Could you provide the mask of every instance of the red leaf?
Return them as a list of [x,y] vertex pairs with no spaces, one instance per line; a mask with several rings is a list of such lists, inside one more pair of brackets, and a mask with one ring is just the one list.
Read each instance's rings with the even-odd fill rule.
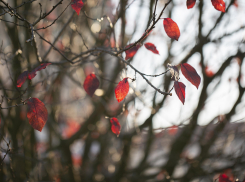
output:
[[47,66],[51,64],[52,63],[43,63],[40,65],[32,71],[29,73],[28,74],[28,79],[30,79],[30,80],[34,78],[36,76],[36,72],[46,68]]
[[28,76],[28,71],[24,71],[24,72],[20,74],[17,80],[17,87],[21,87],[23,83],[24,83]]
[[80,124],[74,120],[71,119],[67,121],[67,124],[66,129],[65,127],[62,133],[62,135],[65,139],[69,138],[74,134],[80,129]]
[[92,74],[88,75],[85,79],[83,86],[87,94],[91,96],[92,97],[95,91],[99,86],[99,84],[100,84],[98,79],[97,78],[95,74]]
[[115,118],[111,118],[110,120],[111,124],[111,130],[114,134],[119,135],[120,133],[120,131],[121,127],[119,122],[117,118],[113,117]]
[[214,73],[210,68],[206,67],[205,68],[205,73],[207,77],[213,77]]
[[228,179],[230,178],[225,174],[220,174],[219,177],[219,182],[232,182]]
[[239,5],[237,0],[235,0],[233,4],[237,9]]
[[48,113],[46,108],[44,104],[39,99],[35,98],[30,98],[32,99],[29,99],[27,104],[28,106],[27,118],[29,119],[29,124],[35,129],[41,132],[44,126],[45,125],[48,118]]
[[188,0],[186,1],[187,9],[189,9],[193,8],[196,2],[196,0]]
[[164,28],[166,32],[169,37],[178,41],[178,40],[180,36],[180,31],[178,25],[170,18],[164,18],[163,24],[164,26]]
[[198,87],[196,88],[198,89],[201,79],[199,75],[198,75],[196,71],[192,66],[187,63],[183,63],[182,65],[181,63],[181,70],[183,74],[189,82],[191,82],[194,86]]
[[225,10],[226,6],[224,1],[222,0],[211,0],[212,4],[216,10],[223,12],[225,12]]
[[186,86],[181,82],[175,81],[174,84],[175,91],[180,100],[183,104],[184,106],[185,98],[185,88]]
[[169,134],[171,135],[175,135],[178,131],[178,126],[174,125],[170,127],[168,131]]
[[123,80],[119,82],[115,89],[115,95],[118,102],[121,102],[126,96],[128,94],[129,88],[128,78],[124,78]]
[[72,0],[72,2],[71,7],[75,10],[78,15],[79,15],[80,11],[83,6],[83,4],[82,0]]
[[[136,53],[140,47],[140,45],[137,45],[135,46],[130,49],[125,51],[126,55],[126,59],[125,57],[126,60],[132,58]],[[131,46],[132,45],[134,44],[130,44],[125,47],[126,48],[127,48]]]
[[155,45],[151,43],[145,43],[144,45],[146,48],[147,49],[156,54],[159,54],[158,50],[157,50]]

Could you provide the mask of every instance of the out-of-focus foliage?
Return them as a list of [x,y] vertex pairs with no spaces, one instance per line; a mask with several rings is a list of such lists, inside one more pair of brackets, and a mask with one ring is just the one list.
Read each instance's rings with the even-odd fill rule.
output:
[[244,52],[245,4],[243,0],[210,0],[206,1],[174,0],[13,0],[0,0],[0,89],[1,94],[0,153],[0,181],[15,181],[126,182],[163,181],[167,182],[210,181],[244,181],[245,155],[244,93],[245,89],[244,70]]

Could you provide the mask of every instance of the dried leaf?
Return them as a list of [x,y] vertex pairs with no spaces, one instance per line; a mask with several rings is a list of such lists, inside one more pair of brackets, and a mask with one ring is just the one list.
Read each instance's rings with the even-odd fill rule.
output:
[[29,119],[29,124],[35,129],[41,132],[43,128],[47,121],[48,115],[47,109],[46,108],[44,104],[39,99],[35,98],[30,98],[32,99],[29,99],[27,104],[28,106],[27,118]]
[[165,31],[169,37],[178,41],[178,40],[180,36],[180,31],[178,25],[170,18],[164,18],[163,23]]
[[[140,45],[137,45],[135,46],[130,49],[125,51],[126,55],[125,61],[126,60],[127,60],[133,57],[137,52],[140,47]],[[132,45],[134,44],[130,44],[125,47],[126,48],[127,48],[131,46]]]
[[193,8],[196,2],[196,0],[188,0],[186,1],[187,9],[189,9]]
[[114,117],[110,119],[111,126],[111,130],[114,134],[119,135],[120,133],[120,131],[121,127],[119,122],[117,118]]
[[128,94],[129,88],[128,78],[124,78],[123,80],[119,82],[115,89],[115,95],[118,102],[121,102],[126,96]]
[[172,81],[173,80],[174,81],[178,81],[179,79],[179,72],[177,67],[176,66],[172,66],[172,65],[168,63],[168,65],[167,66],[170,71]]
[[24,71],[24,72],[20,74],[17,80],[17,87],[21,87],[22,85],[22,83],[23,85],[28,76],[28,71]]
[[151,43],[145,43],[144,45],[146,48],[147,49],[156,54],[159,54],[158,50],[157,50],[155,45]]
[[226,6],[224,1],[222,0],[211,0],[212,4],[216,10],[223,12],[225,12],[225,10]]
[[79,15],[80,11],[82,8],[84,4],[83,4],[82,0],[72,0],[72,2],[71,7],[75,10],[78,15]]
[[32,71],[29,73],[28,74],[28,79],[30,79],[30,80],[34,78],[36,76],[36,72],[46,68],[47,66],[51,64],[52,63],[43,63],[40,65]]
[[99,86],[99,84],[100,84],[98,79],[95,74],[91,74],[89,75],[85,78],[85,80],[83,86],[87,94],[91,96],[92,97],[95,91]]
[[175,91],[180,100],[183,104],[184,106],[185,98],[185,88],[186,86],[181,82],[175,81],[174,84]]
[[183,74],[189,82],[191,82],[194,86],[198,87],[196,88],[198,89],[201,79],[199,75],[198,75],[196,71],[192,66],[187,63],[183,63],[182,65],[181,63],[181,70]]

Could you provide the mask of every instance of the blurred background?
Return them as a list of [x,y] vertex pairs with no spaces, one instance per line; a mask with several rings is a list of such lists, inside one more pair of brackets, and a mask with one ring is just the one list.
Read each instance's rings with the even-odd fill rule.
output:
[[[192,9],[187,9],[185,0],[172,0],[160,18],[170,18],[178,24],[181,34],[178,41],[169,38],[164,30],[162,19],[160,19],[151,32],[141,43],[151,42],[158,48],[159,55],[151,53],[143,45],[128,62],[141,72],[147,74],[159,74],[167,70],[167,64],[177,65],[187,63],[194,67],[202,79],[198,91],[180,72],[180,81],[186,85],[185,105],[183,105],[173,90],[171,96],[162,95],[155,90],[138,74],[118,58],[125,58],[125,52],[114,57],[104,51],[116,53],[128,45],[140,39],[152,22],[153,14],[156,2],[156,16],[158,17],[168,0],[83,0],[84,5],[79,15],[72,9],[70,0],[0,0],[0,89],[1,95],[0,154],[0,181],[20,181],[119,182],[152,182],[159,181],[174,182],[245,181],[245,101],[243,96],[245,89],[244,69],[245,37],[245,2],[241,0],[224,0],[226,7],[225,13],[216,10],[212,5],[211,0],[198,0]],[[27,106],[21,103],[31,97],[38,98],[44,103],[48,111],[48,120],[42,132],[34,130],[28,122],[27,113]],[[128,95],[122,102],[118,103],[115,97],[114,88],[124,77],[137,78],[133,83],[129,78],[130,88]],[[30,71],[44,62],[52,63],[46,69],[39,71],[34,79],[25,82],[20,89],[16,87],[18,76],[25,71]],[[170,73],[155,77],[146,77],[155,87],[167,92],[173,88]],[[101,83],[92,98],[84,91],[83,82],[89,73],[95,73]],[[111,132],[110,117],[117,117],[121,125],[121,134],[117,136]]]

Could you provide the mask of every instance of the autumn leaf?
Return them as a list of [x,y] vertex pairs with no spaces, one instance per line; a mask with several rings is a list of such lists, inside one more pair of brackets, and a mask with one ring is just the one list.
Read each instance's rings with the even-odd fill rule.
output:
[[24,71],[24,72],[20,74],[17,80],[17,87],[21,87],[23,83],[24,83],[28,76],[28,71]]
[[34,78],[36,76],[36,72],[46,68],[47,66],[51,64],[52,63],[43,63],[40,65],[32,71],[28,73],[28,79],[30,79],[30,80]]
[[184,106],[185,98],[185,88],[186,86],[181,82],[175,81],[174,84],[174,88],[176,93],[180,100],[183,104]]
[[83,4],[82,0],[72,0],[72,2],[71,7],[75,10],[78,15],[79,15],[80,11],[82,8],[84,4]]
[[41,132],[43,128],[47,121],[48,117],[48,113],[46,108],[44,104],[39,99],[35,98],[30,98],[32,99],[29,99],[27,104],[28,106],[27,118],[29,119],[29,124],[35,129]]
[[225,12],[225,10],[226,6],[224,1],[222,0],[211,0],[212,4],[216,10],[223,12]]
[[187,63],[183,63],[182,65],[181,63],[181,70],[183,74],[189,82],[190,82],[198,89],[201,79],[199,75],[198,75],[196,71],[192,66]]
[[179,72],[177,67],[176,66],[172,66],[172,65],[168,63],[167,67],[168,67],[169,70],[171,75],[171,79],[174,81],[178,81],[179,79]]
[[169,37],[178,41],[178,40],[180,36],[180,31],[178,25],[170,18],[164,18],[163,23],[165,31]]
[[144,45],[146,48],[147,49],[156,54],[159,54],[158,50],[157,50],[155,45],[151,43],[145,43]]
[[205,67],[205,75],[208,77],[213,77],[214,73],[209,67]]
[[[140,45],[137,45],[133,47],[128,50],[125,51],[126,55],[126,58],[125,59],[127,60],[133,57],[137,52],[140,47]],[[125,47],[126,48],[127,48],[131,46],[132,45],[134,44],[130,44]]]
[[121,127],[119,122],[117,118],[114,117],[110,119],[111,126],[111,130],[114,134],[119,135],[120,133],[120,131]]
[[128,78],[124,78],[123,80],[119,82],[115,89],[115,95],[118,102],[121,102],[126,96],[128,94],[129,88]]
[[186,1],[187,9],[189,9],[193,8],[196,2],[196,0],[188,0]]
[[175,135],[178,131],[178,126],[174,125],[172,126],[168,129],[169,136],[170,135]]
[[99,84],[100,84],[98,79],[95,74],[89,74],[85,79],[83,86],[85,91],[86,91],[86,93],[92,97],[95,91],[99,86]]
[[225,174],[220,174],[219,177],[219,182],[232,182],[228,179],[230,178]]
[[80,129],[80,125],[77,121],[73,120],[71,120],[71,119],[67,121],[67,125],[64,129],[62,133],[62,135],[65,139],[69,138]]
[[239,6],[238,2],[239,1],[235,0],[233,4],[237,9]]

